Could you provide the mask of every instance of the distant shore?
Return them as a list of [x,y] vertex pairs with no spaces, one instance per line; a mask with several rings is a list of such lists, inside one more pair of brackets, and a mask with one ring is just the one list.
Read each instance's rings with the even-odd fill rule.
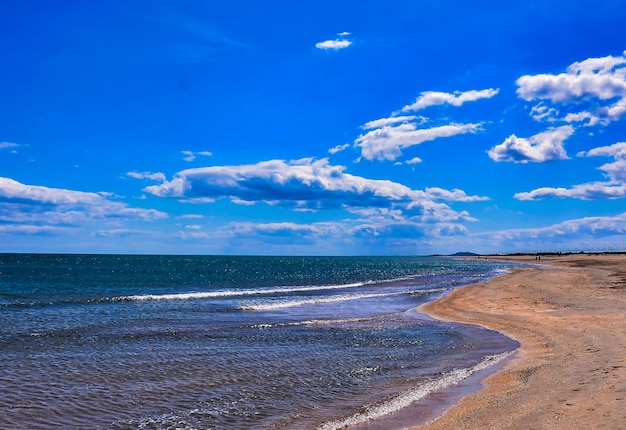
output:
[[[626,420],[626,255],[617,253],[599,254],[543,254],[539,266],[513,270],[512,273],[483,284],[472,285],[456,290],[444,298],[421,306],[419,311],[439,319],[478,325],[501,332],[519,341],[521,347],[503,369],[485,379],[485,388],[467,396],[430,424],[418,428],[422,430],[451,429],[564,429],[585,428],[622,429]],[[503,256],[493,255],[487,258],[537,263],[535,253]]]

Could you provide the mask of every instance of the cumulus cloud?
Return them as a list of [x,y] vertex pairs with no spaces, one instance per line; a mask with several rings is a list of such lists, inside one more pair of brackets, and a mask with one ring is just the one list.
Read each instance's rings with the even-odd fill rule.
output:
[[24,226],[33,225],[32,231],[56,231],[52,228],[43,228],[57,225],[68,226],[75,226],[94,221],[117,220],[121,219],[151,221],[168,217],[165,213],[151,209],[133,208],[124,203],[110,200],[107,193],[94,193],[32,185],[26,185],[12,179],[0,177],[0,222],[10,224],[20,224]]
[[514,196],[520,200],[536,200],[544,198],[575,198],[585,200],[594,200],[622,198],[626,197],[626,142],[620,142],[613,145],[595,148],[589,151],[577,153],[577,156],[584,157],[593,157],[598,156],[613,157],[615,161],[601,165],[598,169],[602,171],[609,180],[581,184],[568,188],[559,188],[543,187],[527,192],[518,193]]
[[452,93],[433,91],[422,92],[413,104],[404,106],[402,109],[403,112],[414,111],[420,110],[432,106],[448,104],[454,106],[460,106],[465,103],[487,98],[491,98],[498,94],[499,90],[490,88],[489,89],[479,90],[472,90],[463,92],[459,91]]
[[626,53],[619,56],[609,56],[598,58],[590,58],[580,62],[576,62],[569,66],[565,73],[529,75],[522,76],[517,81],[518,88],[517,92],[518,96],[527,101],[538,101],[542,103],[550,102],[559,107],[559,110],[543,106],[538,116],[536,108],[532,115],[537,120],[558,120],[570,123],[581,123],[586,125],[607,124],[623,117],[626,113]]
[[387,125],[377,128],[359,136],[355,141],[355,145],[361,148],[361,156],[368,160],[386,160],[393,161],[402,155],[402,149],[421,144],[421,143],[444,137],[449,137],[461,134],[472,133],[476,133],[480,128],[482,124],[451,124],[427,128],[418,129],[416,123],[404,122],[402,124],[396,125]]
[[564,141],[570,137],[574,132],[574,127],[567,125],[559,127],[552,128],[544,132],[534,135],[530,139],[520,138],[513,134],[506,139],[503,143],[492,148],[488,152],[489,157],[497,162],[504,162],[502,161],[523,163],[532,162],[541,162],[564,159],[568,159],[564,146]]
[[328,40],[321,42],[316,43],[315,46],[316,48],[324,50],[338,50],[346,48],[350,46],[353,43],[345,38],[350,35],[350,32],[340,32],[338,34],[339,38],[332,40]]
[[145,187],[145,191],[156,196],[174,198],[185,200],[230,198],[234,202],[264,202],[268,204],[302,210],[346,209],[399,207],[426,215],[434,219],[440,216],[446,219],[468,219],[468,214],[451,210],[443,201],[473,202],[488,199],[485,197],[468,195],[461,190],[455,189],[450,191],[438,188],[429,188],[425,190],[414,190],[401,184],[387,180],[374,180],[345,173],[345,167],[330,165],[327,158],[318,160],[308,158],[288,162],[281,160],[272,160],[249,165],[229,166],[217,166],[185,170],[176,174],[172,180],[156,185]]

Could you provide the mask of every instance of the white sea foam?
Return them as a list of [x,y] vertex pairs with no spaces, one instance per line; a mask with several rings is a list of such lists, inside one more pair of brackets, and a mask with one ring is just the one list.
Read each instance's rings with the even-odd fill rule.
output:
[[271,303],[245,305],[240,308],[244,310],[253,310],[258,311],[282,309],[287,308],[313,304],[318,304],[331,303],[354,300],[391,296],[395,295],[404,294],[403,292],[396,292],[392,293],[362,294],[343,295],[310,299],[296,300],[289,300]]
[[445,289],[436,289],[404,291],[385,293],[353,294],[332,296],[330,297],[322,297],[306,299],[295,299],[266,303],[250,304],[241,306],[241,309],[246,310],[262,311],[282,309],[307,305],[316,304],[334,303],[346,301],[393,296],[419,292],[424,294],[429,293],[442,291]]
[[425,397],[432,393],[449,387],[458,384],[473,374],[494,365],[502,360],[512,354],[512,352],[507,352],[500,354],[485,356],[482,361],[474,366],[467,368],[453,370],[442,374],[439,378],[431,380],[422,384],[415,388],[404,392],[392,398],[379,403],[372,404],[365,407],[365,412],[360,412],[345,418],[324,423],[319,426],[317,430],[338,430],[350,426],[354,426],[365,423],[370,420],[378,419],[386,415],[396,412]]
[[114,298],[114,300],[119,301],[127,300],[132,301],[169,300],[182,300],[212,298],[237,297],[246,296],[284,293],[318,291],[351,288],[359,287],[365,285],[365,283],[360,282],[356,283],[335,285],[301,286],[278,288],[268,288],[237,290],[227,290],[187,293],[178,293],[154,295],[154,294],[123,296]]
[[301,321],[285,323],[267,324],[268,323],[261,324],[257,324],[250,327],[260,329],[269,329],[279,327],[304,326],[329,325],[344,324],[364,322],[372,319],[370,318],[346,318],[344,319],[321,319]]

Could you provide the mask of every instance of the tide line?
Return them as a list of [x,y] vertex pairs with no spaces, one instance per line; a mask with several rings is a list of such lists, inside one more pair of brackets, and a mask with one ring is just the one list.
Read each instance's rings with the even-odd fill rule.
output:
[[442,374],[439,378],[431,380],[422,384],[415,388],[404,392],[388,400],[382,402],[369,405],[365,407],[365,412],[360,412],[345,418],[324,423],[318,426],[318,430],[338,430],[350,426],[354,426],[365,423],[370,420],[378,419],[384,416],[398,411],[424,398],[432,393],[452,386],[461,382],[473,374],[496,364],[511,355],[513,351],[500,354],[485,356],[481,362],[469,368],[456,369]]

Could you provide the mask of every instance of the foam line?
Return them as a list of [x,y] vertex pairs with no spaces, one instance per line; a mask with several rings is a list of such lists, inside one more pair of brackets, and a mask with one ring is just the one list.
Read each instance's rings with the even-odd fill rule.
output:
[[215,298],[232,297],[258,295],[297,292],[318,291],[359,287],[365,285],[364,283],[352,283],[352,284],[317,286],[303,286],[280,288],[252,289],[242,290],[227,290],[206,292],[186,293],[163,294],[159,295],[150,294],[142,295],[135,295],[117,297],[113,300],[122,301],[126,300],[131,301],[169,300],[185,300],[192,299]]
[[431,380],[422,384],[417,387],[399,394],[392,398],[379,403],[372,404],[365,407],[366,412],[360,412],[345,418],[324,423],[319,426],[317,430],[338,430],[350,426],[354,426],[365,423],[370,420],[377,419],[400,410],[436,391],[444,389],[459,383],[473,374],[494,365],[512,354],[512,351],[500,354],[485,356],[483,360],[474,366],[467,368],[457,369],[444,373],[439,378]]
[[389,293],[356,294],[345,295],[299,300],[291,300],[275,303],[248,305],[241,306],[241,309],[248,310],[260,311],[281,309],[306,305],[330,303],[354,300],[393,296],[416,292],[425,293],[429,293],[443,291],[443,289],[431,289],[429,290],[405,291]]

